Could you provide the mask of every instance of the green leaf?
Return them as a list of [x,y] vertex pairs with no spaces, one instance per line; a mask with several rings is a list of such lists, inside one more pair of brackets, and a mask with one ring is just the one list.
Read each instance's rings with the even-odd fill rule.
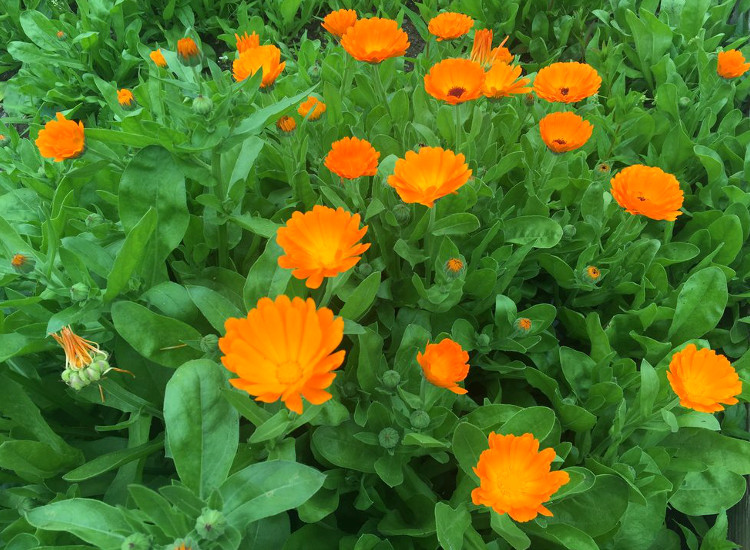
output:
[[531,215],[529,216],[521,216],[509,219],[504,221],[503,230],[506,242],[518,244],[522,245],[532,243],[535,248],[551,248],[561,241],[563,233],[561,226],[553,220],[547,217],[541,216]]
[[26,520],[35,527],[46,530],[68,532],[99,548],[119,548],[125,539],[133,530],[121,510],[97,500],[80,498],[55,502],[38,508],[33,509],[26,514]]
[[188,526],[185,516],[176,510],[174,508],[165,497],[154,491],[140,484],[128,485],[128,491],[138,507],[143,512],[169,537],[177,538],[188,530]]
[[[564,524],[573,525],[577,529],[593,537],[597,537],[612,530],[617,524],[627,508],[629,488],[626,482],[618,476],[606,474],[596,476],[596,480],[593,486],[584,492],[576,494],[558,502],[553,494],[551,503],[545,505],[553,514],[552,518],[547,518],[548,524]],[[596,513],[590,512],[596,509]]]
[[57,29],[52,20],[38,11],[29,9],[22,12],[19,21],[24,32],[35,45],[47,51],[54,52],[59,50],[61,41],[57,36]]
[[671,454],[674,458],[695,460],[702,462],[712,469],[719,470],[727,470],[743,475],[750,475],[750,442],[726,436],[700,428],[681,428],[678,433],[671,434],[662,442],[662,446],[671,450]]
[[239,417],[237,411],[222,397],[221,390],[227,384],[220,367],[210,360],[195,360],[185,364],[178,369],[167,384],[164,403],[164,415],[170,451],[180,478],[185,484],[204,498],[215,488],[224,482],[234,459],[238,447],[239,427]]
[[589,390],[595,377],[595,372],[596,364],[592,358],[585,354],[564,346],[559,351],[562,370],[564,376],[573,391],[579,399],[584,400],[588,395]]
[[71,471],[63,475],[63,479],[70,482],[78,482],[87,480],[107,472],[138,459],[146,457],[163,448],[164,436],[160,435],[156,439],[144,444],[101,455]]
[[455,213],[439,219],[435,223],[432,229],[432,234],[436,236],[451,235],[466,235],[478,229],[481,225],[479,219],[471,213]]
[[463,547],[464,533],[471,524],[471,517],[464,504],[459,505],[457,509],[453,509],[450,505],[438,501],[435,505],[435,520],[438,540],[443,550],[461,550]]
[[517,526],[507,514],[499,514],[493,510],[491,512],[491,526],[493,531],[499,535],[505,540],[516,550],[525,550],[531,547],[531,542],[527,535]]
[[488,439],[480,429],[473,425],[466,422],[460,422],[454,430],[452,445],[453,452],[462,470],[473,479],[477,479],[476,475],[472,469],[477,466],[481,453],[489,448]]
[[292,270],[281,268],[278,264],[278,258],[282,255],[283,251],[273,237],[267,241],[265,252],[258,258],[249,271],[243,290],[244,303],[247,308],[254,308],[260,298],[267,297],[274,299],[285,290],[291,278]]
[[318,454],[327,461],[337,466],[367,473],[375,473],[375,462],[378,457],[377,453],[373,453],[373,447],[362,442],[355,438],[354,434],[362,431],[353,421],[347,421],[337,427],[321,426],[313,432],[312,440],[314,453]]
[[742,499],[746,489],[746,483],[743,476],[731,471],[714,468],[700,472],[691,471],[687,473],[681,485],[669,500],[670,505],[679,511],[688,515],[695,516],[716,514],[731,507]]
[[641,362],[640,373],[641,377],[640,400],[640,410],[642,418],[648,418],[653,410],[653,407],[657,397],[660,387],[658,376],[654,368],[645,359]]
[[542,441],[549,435],[553,428],[555,423],[555,416],[554,411],[546,407],[535,406],[522,409],[513,416],[502,426],[498,432],[505,435],[512,434],[518,436],[528,433],[532,433],[537,440]]
[[150,208],[128,233],[122,246],[118,252],[111,270],[107,278],[107,287],[102,299],[106,302],[110,301],[118,295],[127,285],[131,275],[134,271],[143,261],[143,253],[156,227],[158,218],[157,213],[153,208]]
[[219,334],[224,334],[224,324],[227,319],[232,317],[237,318],[245,317],[238,307],[221,294],[208,288],[200,286],[185,286],[192,300],[196,306],[216,330]]
[[707,267],[691,275],[684,284],[678,296],[673,320],[669,330],[668,337],[674,344],[680,344],[688,340],[702,337],[716,326],[724,313],[728,298],[727,281],[724,273],[719,267]]
[[371,274],[359,284],[355,290],[348,297],[339,313],[339,316],[356,321],[360,319],[368,310],[375,300],[380,284],[382,274],[378,271]]

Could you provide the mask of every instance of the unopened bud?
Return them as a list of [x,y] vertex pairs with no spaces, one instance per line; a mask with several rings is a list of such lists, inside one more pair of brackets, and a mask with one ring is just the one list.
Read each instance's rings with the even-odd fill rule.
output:
[[357,395],[358,391],[358,386],[352,382],[346,382],[343,386],[342,390],[345,397],[353,397]]
[[533,106],[535,102],[535,98],[533,94],[529,93],[524,96],[524,101],[527,106]]
[[446,274],[450,278],[458,278],[465,270],[465,264],[460,258],[456,257],[455,258],[451,258],[446,262],[444,266],[444,270]]
[[213,109],[213,102],[210,98],[205,96],[200,95],[195,97],[192,104],[192,110],[197,114],[202,115],[206,115],[210,113]]
[[211,353],[215,352],[218,348],[218,336],[214,334],[209,334],[202,337],[199,344],[200,348],[203,353]]
[[477,344],[480,348],[484,348],[490,345],[490,336],[486,334],[482,333],[484,334],[480,334],[477,338]]
[[78,391],[89,385],[89,382],[81,377],[79,372],[75,371],[70,374],[68,381],[67,382],[68,386],[77,391]]
[[396,447],[400,439],[399,433],[395,429],[390,427],[386,427],[379,432],[378,439],[380,446],[386,449],[392,449]]
[[393,389],[397,387],[401,381],[401,376],[397,371],[393,370],[387,370],[383,375],[382,381],[384,386],[389,389]]
[[397,221],[401,226],[406,225],[410,222],[411,218],[411,210],[406,204],[400,203],[393,207],[392,212],[395,217]]
[[85,223],[86,227],[91,228],[98,226],[105,222],[105,218],[100,214],[95,212],[88,215],[85,219]]
[[312,79],[316,79],[319,78],[321,70],[319,64],[315,63],[307,70],[308,74]]
[[416,410],[411,413],[410,417],[410,421],[411,425],[414,429],[420,430],[425,428],[429,425],[431,420],[429,415],[426,411],[422,410]]
[[223,514],[219,511],[206,508],[197,520],[195,526],[195,530],[200,537],[206,540],[212,541],[217,539],[226,531],[226,521]]
[[365,262],[361,262],[357,265],[356,272],[361,278],[365,278],[370,275],[374,271],[370,263]]
[[583,274],[583,278],[588,282],[592,283],[596,283],[601,277],[601,272],[596,266],[590,265],[585,268]]
[[568,224],[563,227],[563,238],[568,239],[573,238],[576,234],[577,231],[575,226],[571,225],[572,224]]
[[72,302],[78,302],[86,300],[89,296],[90,289],[87,285],[81,282],[78,282],[71,286],[69,290],[70,295]]
[[121,546],[121,550],[149,550],[153,547],[149,538],[149,537],[141,533],[136,533],[127,537],[123,542]]

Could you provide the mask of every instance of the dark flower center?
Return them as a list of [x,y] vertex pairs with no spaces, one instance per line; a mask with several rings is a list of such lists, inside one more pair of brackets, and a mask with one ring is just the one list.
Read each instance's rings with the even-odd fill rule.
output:
[[567,142],[563,139],[558,138],[558,139],[553,140],[553,144],[554,143],[561,145],[565,145],[566,143]]
[[640,195],[636,197],[639,201],[644,202],[647,200],[644,196]]
[[464,94],[466,90],[462,87],[454,87],[449,90],[447,95],[450,96],[454,97],[459,98]]
[[560,91],[561,95],[566,96],[567,96],[569,92],[569,88],[565,87],[564,87],[560,89]]

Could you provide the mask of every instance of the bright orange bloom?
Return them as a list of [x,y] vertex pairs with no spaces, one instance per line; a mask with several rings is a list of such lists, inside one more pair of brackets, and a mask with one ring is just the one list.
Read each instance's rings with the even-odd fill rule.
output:
[[249,36],[245,31],[242,37],[239,34],[235,33],[236,43],[236,48],[239,54],[250,49],[258,47],[260,44],[260,39],[258,34],[254,32]]
[[379,63],[386,59],[404,55],[410,45],[406,32],[399,28],[397,22],[393,20],[380,18],[359,19],[346,31],[341,40],[341,45],[354,59],[371,63]]
[[464,262],[459,258],[450,258],[446,263],[445,268],[449,271],[453,273],[458,273],[464,269]]
[[447,338],[436,344],[427,344],[424,354],[418,351],[417,360],[423,371],[425,378],[433,385],[447,389],[457,394],[466,394],[467,390],[457,385],[464,380],[468,374],[470,368],[468,363],[469,357],[468,353],[461,348],[459,343]]
[[519,318],[516,323],[517,327],[524,332],[528,332],[532,327],[532,323],[531,319],[527,318],[523,317],[525,318]]
[[673,355],[667,373],[667,377],[672,388],[679,398],[681,406],[703,412],[711,413],[725,409],[721,404],[732,405],[738,403],[736,396],[742,393],[742,384],[737,373],[725,356],[707,348],[698,350],[694,344],[690,344],[682,350]]
[[340,206],[337,210],[317,204],[312,210],[305,213],[295,211],[286,225],[277,230],[277,243],[283,248],[285,255],[278,258],[279,266],[286,269],[293,269],[292,275],[299,279],[306,279],[306,287],[315,289],[320,286],[324,277],[334,277],[352,268],[361,259],[361,255],[370,247],[370,243],[359,243],[367,232],[368,226],[360,227],[360,215],[347,212]]
[[470,59],[480,64],[486,69],[491,68],[495,63],[502,62],[510,64],[514,57],[504,45],[508,41],[508,35],[497,48],[492,49],[493,31],[489,29],[482,29],[475,32],[473,44]]
[[659,168],[640,165],[626,167],[611,179],[611,192],[617,203],[631,214],[635,215],[639,214],[655,220],[662,220],[673,221],[681,214],[680,209],[683,203],[683,194],[678,181],[674,175],[666,173]]
[[308,96],[306,100],[299,105],[298,112],[303,118],[307,117],[310,121],[319,119],[326,110],[326,105],[316,97],[312,96]]
[[177,41],[177,50],[178,54],[183,61],[190,62],[197,61],[200,53],[197,45],[193,39],[185,37]]
[[161,49],[157,49],[157,50],[150,52],[149,56],[154,63],[159,67],[167,67],[167,63],[162,53]]
[[65,38],[66,35],[64,31],[60,30],[56,33],[57,38],[59,38],[60,39]]
[[286,133],[292,132],[296,127],[296,121],[292,117],[288,116],[283,116],[276,122],[276,126],[282,131]]
[[71,120],[67,120],[62,113],[58,112],[55,120],[48,121],[45,126],[39,133],[35,143],[43,157],[52,158],[57,162],[72,158],[76,158],[83,152],[85,143],[83,122],[77,123]]
[[11,262],[11,266],[15,268],[19,268],[23,266],[27,261],[27,257],[24,254],[18,253],[12,257]]
[[718,53],[717,68],[717,74],[724,78],[736,78],[742,75],[750,69],[750,63],[746,63],[743,54],[737,50],[734,49]]
[[404,203],[419,203],[429,207],[434,206],[434,201],[456,191],[467,182],[472,173],[465,161],[464,155],[437,147],[422,147],[419,152],[407,151],[404,159],[398,159],[395,164],[394,174],[388,177],[388,184],[395,188]]
[[424,77],[425,90],[432,96],[453,105],[476,99],[481,96],[486,73],[478,63],[465,59],[455,58],[453,59],[446,59],[434,65]]
[[333,143],[332,147],[325,160],[325,166],[343,179],[354,179],[363,176],[373,176],[377,173],[379,154],[368,141],[352,137],[347,137]]
[[601,84],[601,79],[596,70],[588,64],[570,61],[554,63],[540,70],[535,77],[534,90],[539,97],[549,102],[573,103],[591,96],[597,93]]
[[523,94],[528,93],[532,90],[528,85],[531,81],[527,78],[520,78],[522,71],[521,66],[511,66],[504,62],[496,62],[487,73],[483,87],[482,92],[487,98],[493,98],[508,97],[513,94]]
[[121,89],[117,91],[117,96],[119,104],[123,107],[129,107],[133,106],[134,102],[134,95],[130,90],[126,89]]
[[99,356],[107,356],[106,352],[102,351],[96,343],[85,339],[75,334],[69,326],[64,326],[59,335],[54,333],[50,335],[63,347],[66,357],[66,369],[80,370],[88,366]]
[[586,273],[589,278],[593,281],[594,281],[598,280],[601,276],[601,272],[597,267],[590,265],[586,267]]
[[358,18],[356,11],[349,9],[339,9],[328,14],[324,19],[321,24],[323,28],[336,37],[342,37],[350,27],[354,25]]
[[474,24],[474,20],[470,17],[460,13],[448,12],[444,12],[431,19],[428,25],[428,30],[432,35],[436,36],[438,41],[449,40],[463,36],[468,33]]
[[580,148],[585,144],[592,135],[593,127],[589,122],[572,112],[555,112],[549,114],[542,118],[539,124],[540,132],[542,139],[549,149],[555,153],[562,153]]
[[489,448],[481,453],[477,466],[473,469],[480,481],[480,486],[472,490],[472,502],[476,505],[484,505],[490,507],[499,514],[508,514],[514,521],[525,522],[534,519],[539,514],[552,517],[551,512],[542,504],[570,480],[568,473],[563,471],[551,471],[551,464],[557,454],[552,447],[539,451],[540,442],[530,433],[526,433],[521,436],[497,434],[493,431],[489,436]]
[[285,67],[286,63],[280,61],[280,49],[273,45],[264,45],[253,48],[241,52],[238,58],[233,61],[233,75],[236,81],[241,81],[255,74],[257,71],[262,69],[262,81],[260,87],[262,88],[272,85]]
[[333,396],[324,390],[330,386],[336,375],[333,371],[343,363],[345,351],[334,352],[343,339],[344,319],[335,317],[329,308],[316,309],[316,303],[310,298],[303,300],[296,296],[292,301],[284,294],[273,300],[267,297],[261,298],[245,318],[228,318],[225,323],[226,335],[219,339],[219,347],[223,354],[221,361],[226,368],[239,376],[229,381],[233,386],[255,396],[257,401],[268,402],[283,401],[287,408],[299,414],[303,412],[302,395],[313,405],[320,405]]

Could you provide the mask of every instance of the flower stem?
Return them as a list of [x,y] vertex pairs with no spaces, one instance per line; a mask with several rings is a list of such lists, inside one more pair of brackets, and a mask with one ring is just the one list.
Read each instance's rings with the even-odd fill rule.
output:
[[454,106],[455,112],[455,130],[456,154],[460,153],[461,141],[461,137],[462,130],[460,116],[460,102]]
[[425,251],[428,257],[425,272],[425,283],[426,287],[431,286],[432,264],[432,249],[433,237],[432,233],[436,217],[436,206],[429,207],[429,221],[427,230],[424,241]]
[[377,93],[382,101],[382,103],[387,109],[388,101],[387,96],[385,91],[380,77],[379,68],[379,64],[371,64],[372,71],[374,71],[374,75],[373,79]]
[[[216,180],[215,191],[218,201],[222,206],[226,198],[226,191],[224,187],[221,169],[221,155],[218,149],[214,149],[212,160],[212,169],[215,180]],[[221,219],[217,229],[219,265],[221,267],[227,267],[228,261],[228,240],[226,223]]]

